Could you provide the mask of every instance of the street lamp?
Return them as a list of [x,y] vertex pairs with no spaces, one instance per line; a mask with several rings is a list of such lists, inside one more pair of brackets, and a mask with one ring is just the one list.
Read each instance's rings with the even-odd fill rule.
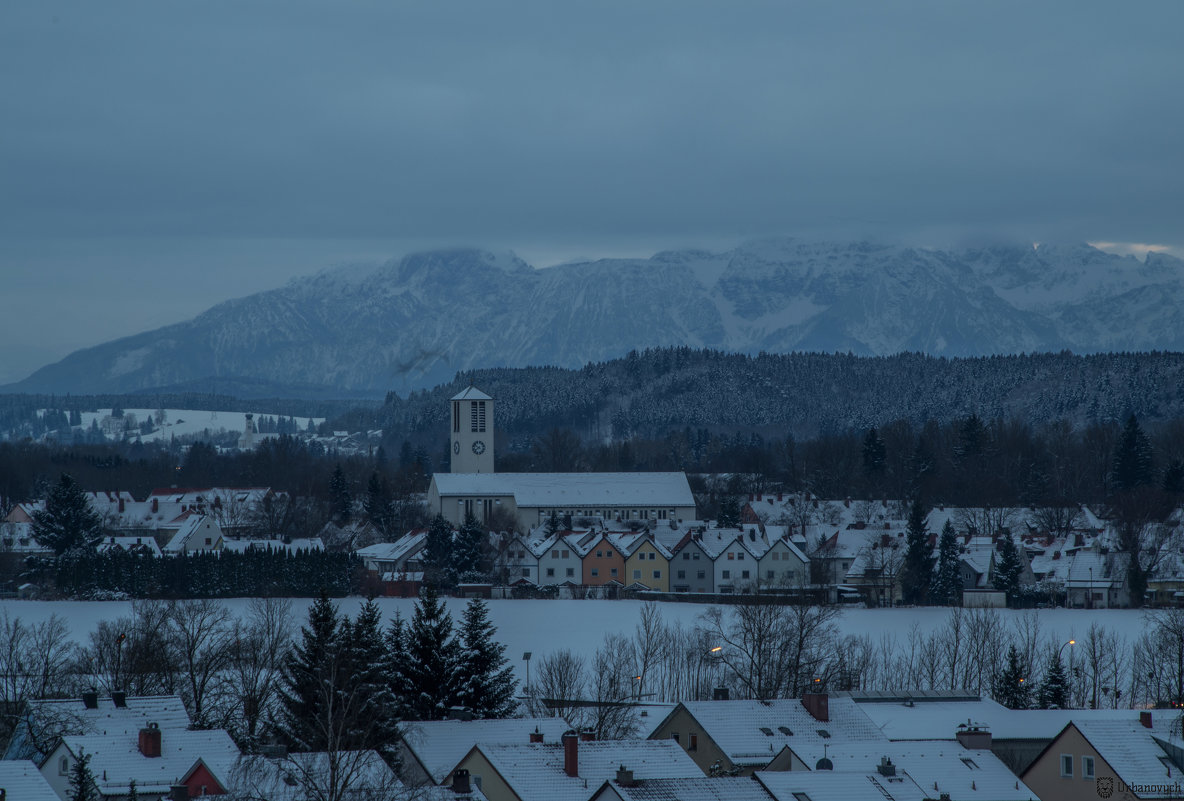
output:
[[1071,639],[1061,645],[1058,651],[1058,662],[1060,661],[1063,650],[1067,646],[1075,646],[1075,639]]
[[530,682],[530,676],[529,669],[532,652],[524,652],[522,659],[526,662],[526,683],[525,688],[527,692],[529,692]]

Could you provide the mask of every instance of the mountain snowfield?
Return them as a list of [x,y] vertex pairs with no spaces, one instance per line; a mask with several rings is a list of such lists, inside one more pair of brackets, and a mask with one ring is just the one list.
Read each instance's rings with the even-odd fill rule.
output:
[[450,380],[459,369],[540,365],[575,367],[620,356],[635,348],[684,345],[742,352],[838,351],[866,355],[918,352],[951,357],[1062,350],[1084,353],[1136,350],[1184,350],[1184,261],[1154,252],[1143,262],[1083,245],[932,250],[863,242],[831,243],[778,239],[750,243],[722,253],[694,250],[661,252],[648,259],[612,259],[535,269],[512,254],[454,249],[416,254],[377,267],[328,270],[273,290],[218,304],[192,320],[79,351],[4,390],[31,392],[129,392],[146,389],[177,388],[247,394],[243,387],[258,386],[293,397],[327,393],[380,396],[391,388],[402,393]]

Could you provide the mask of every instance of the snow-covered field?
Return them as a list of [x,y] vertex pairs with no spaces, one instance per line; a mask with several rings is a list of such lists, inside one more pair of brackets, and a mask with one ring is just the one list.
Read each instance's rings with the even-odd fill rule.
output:
[[[498,638],[507,645],[507,655],[518,671],[525,672],[521,654],[530,650],[536,659],[555,650],[568,649],[590,658],[607,633],[630,633],[636,625],[642,603],[637,601],[547,600],[489,601],[491,618],[498,631]],[[111,620],[130,614],[132,602],[22,601],[0,600],[0,612],[33,624],[56,614],[65,619],[76,641],[85,642],[101,620]],[[883,633],[905,638],[915,621],[924,631],[940,627],[950,613],[950,609],[932,607],[900,609],[844,609],[839,625],[844,634],[869,635],[878,639]],[[1131,641],[1141,635],[1146,623],[1141,610],[1078,610],[1056,609],[1039,611],[1042,631],[1059,639],[1080,638],[1094,620]],[[692,626],[707,606],[687,603],[663,603],[661,609],[667,622]],[[387,621],[398,612],[408,619],[413,613],[414,599],[379,598],[378,603]],[[294,623],[298,626],[306,621],[306,610],[312,599],[292,599]],[[341,612],[353,616],[364,600],[352,596],[338,601]],[[249,602],[246,598],[223,601],[235,614],[245,614]],[[456,598],[447,601],[454,619],[458,618],[465,602]],[[1004,619],[1017,620],[1025,612],[999,609]]]
[[[224,430],[230,432],[242,433],[245,426],[245,412],[209,411],[177,409],[165,409],[165,420],[163,426],[148,434],[140,435],[141,441],[148,442],[189,435],[201,434],[208,430],[212,434]],[[97,421],[102,427],[104,418],[110,417],[111,409],[105,409],[94,412],[81,412],[81,420],[84,430],[90,428],[92,421]],[[137,422],[142,422],[156,415],[156,409],[124,409],[125,414],[133,414]],[[295,417],[297,425],[302,432],[306,427],[310,418],[304,417]],[[311,418],[315,426],[324,421],[324,418]],[[263,413],[255,413],[256,422]],[[267,415],[275,418],[279,415]]]

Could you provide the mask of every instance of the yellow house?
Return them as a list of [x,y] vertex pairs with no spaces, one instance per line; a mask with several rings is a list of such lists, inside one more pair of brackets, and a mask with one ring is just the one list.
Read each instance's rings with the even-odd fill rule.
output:
[[627,587],[631,585],[640,584],[652,590],[663,592],[670,592],[670,554],[668,550],[650,538],[647,533],[632,535],[620,535],[619,547],[626,556],[625,573],[622,583]]
[[1023,773],[1022,780],[1043,801],[1075,801],[1096,797],[1122,799],[1183,798],[1184,791],[1184,753],[1171,733],[1171,721],[1165,713],[1146,710],[1132,713],[1130,720],[1086,719],[1069,722]]

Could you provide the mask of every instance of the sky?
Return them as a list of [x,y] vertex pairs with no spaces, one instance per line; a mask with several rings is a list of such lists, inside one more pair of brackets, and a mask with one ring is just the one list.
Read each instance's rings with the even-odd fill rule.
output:
[[873,237],[941,247],[988,239],[1103,243],[1118,252],[1184,251],[1183,3],[890,1],[770,2],[623,1],[386,2],[41,0],[0,6],[0,384],[77,349],[191,317],[219,301],[275,287],[329,265],[380,262],[422,248],[463,245],[511,249],[534,265],[687,247],[723,248],[764,236]]

